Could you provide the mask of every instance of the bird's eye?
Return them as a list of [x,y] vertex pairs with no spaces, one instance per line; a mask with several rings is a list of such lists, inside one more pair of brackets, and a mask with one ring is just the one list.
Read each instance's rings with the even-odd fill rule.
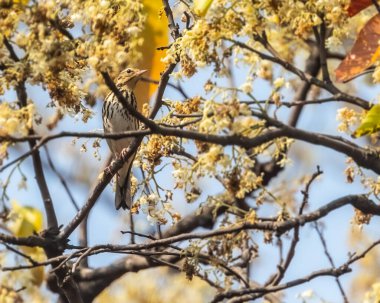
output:
[[127,69],[126,71],[128,74],[132,73],[132,70],[131,69]]

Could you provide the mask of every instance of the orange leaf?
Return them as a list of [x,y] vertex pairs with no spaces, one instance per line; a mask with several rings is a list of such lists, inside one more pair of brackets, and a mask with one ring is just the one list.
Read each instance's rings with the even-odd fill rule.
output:
[[380,46],[379,46],[373,55],[371,59],[371,63],[375,63],[380,57]]
[[351,0],[350,3],[350,4],[347,10],[349,16],[351,17],[355,15],[364,9],[373,4],[371,0]]
[[[162,71],[164,70],[165,64],[161,62],[161,58],[165,56],[165,51],[158,51],[157,47],[168,46],[168,24],[166,18],[161,18],[162,2],[158,1],[144,0],[143,3],[145,12],[147,17],[144,31],[143,31],[142,36],[144,40],[141,50],[143,57],[142,62],[138,65],[139,68],[148,70],[146,76],[154,80],[158,80]],[[144,103],[148,103],[149,99],[156,89],[157,85],[141,81],[136,88],[135,92],[137,96],[138,104],[138,108],[140,111]]]
[[359,33],[357,40],[355,42],[353,47],[349,53],[341,63],[335,71],[336,79],[339,82],[344,82],[349,80],[359,74],[367,68],[372,65],[374,61],[378,58],[379,53],[380,27],[380,13],[369,20],[364,27]]

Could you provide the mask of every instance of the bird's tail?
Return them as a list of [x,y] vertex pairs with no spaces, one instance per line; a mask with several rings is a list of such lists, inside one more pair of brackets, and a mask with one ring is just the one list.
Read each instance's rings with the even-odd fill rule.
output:
[[135,156],[133,156],[129,158],[129,159],[119,171],[117,176],[116,189],[115,202],[115,206],[117,210],[121,208],[126,209],[130,209],[132,204],[131,185],[131,170],[134,157]]

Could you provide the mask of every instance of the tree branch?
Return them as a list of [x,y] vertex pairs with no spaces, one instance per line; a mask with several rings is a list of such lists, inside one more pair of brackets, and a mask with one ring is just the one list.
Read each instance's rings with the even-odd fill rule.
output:
[[341,99],[345,101],[354,103],[358,106],[362,107],[362,108],[367,110],[371,107],[370,103],[358,97],[355,97],[342,92],[331,83],[326,83],[302,71],[290,63],[279,58],[268,55],[256,50],[253,48],[239,41],[231,39],[224,39],[231,42],[235,45],[252,52],[258,55],[262,59],[270,61],[279,65],[296,75],[304,81],[322,88],[334,95],[336,94],[340,94],[342,98]]

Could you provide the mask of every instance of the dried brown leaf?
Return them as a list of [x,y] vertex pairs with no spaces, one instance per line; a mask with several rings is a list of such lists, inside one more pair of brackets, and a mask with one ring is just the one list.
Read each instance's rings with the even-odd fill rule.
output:
[[355,15],[364,9],[373,4],[371,0],[351,0],[351,1],[347,10],[349,16],[351,17]]
[[378,57],[379,50],[380,28],[380,13],[369,20],[360,32],[355,42],[353,47],[349,53],[341,63],[335,71],[336,79],[339,82],[344,82],[348,81],[356,76],[369,67],[374,63]]

